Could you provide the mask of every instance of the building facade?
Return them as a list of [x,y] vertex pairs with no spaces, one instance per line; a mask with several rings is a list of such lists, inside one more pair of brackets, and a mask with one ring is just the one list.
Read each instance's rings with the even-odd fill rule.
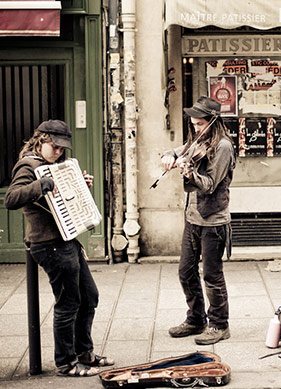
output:
[[184,221],[184,202],[183,185],[178,173],[174,170],[163,177],[155,189],[148,188],[161,173],[160,157],[163,151],[180,145],[186,138],[186,130],[182,115],[184,107],[191,106],[200,95],[207,95],[222,103],[222,115],[234,141],[237,157],[237,164],[231,189],[231,205],[233,236],[233,245],[237,247],[258,247],[280,246],[280,203],[281,193],[279,172],[281,160],[280,115],[281,111],[280,88],[281,51],[280,28],[280,8],[275,0],[266,6],[261,2],[247,2],[199,1],[167,0],[150,3],[145,1],[137,2],[137,100],[139,107],[138,134],[139,192],[139,206],[141,230],[140,243],[142,256],[179,255]]
[[[233,231],[233,245],[237,247],[281,247],[280,233],[281,217],[280,200],[281,196],[279,168],[281,161],[281,31],[280,8],[275,0],[268,4],[250,1],[231,4],[218,0],[201,0],[194,2],[183,0],[67,0],[57,1],[52,0],[43,3],[61,4],[59,36],[29,36],[0,34],[0,65],[2,88],[0,107],[2,111],[1,136],[5,141],[1,144],[0,235],[1,261],[25,261],[25,251],[23,243],[24,227],[21,211],[8,212],[2,205],[11,169],[22,142],[41,121],[50,118],[58,118],[67,121],[73,130],[73,156],[78,159],[82,168],[94,173],[94,198],[103,216],[103,222],[95,229],[80,236],[91,260],[124,261],[135,262],[142,256],[179,256],[184,220],[185,197],[182,180],[176,169],[164,175],[160,161],[163,151],[180,146],[186,139],[186,125],[183,119],[183,108],[192,105],[200,95],[208,95],[222,103],[222,115],[233,138],[237,156],[237,164],[231,189],[231,207]],[[38,6],[40,1],[27,2],[20,1],[16,3],[32,3]],[[152,186],[159,177],[158,186]],[[55,24],[51,31],[58,31]]]

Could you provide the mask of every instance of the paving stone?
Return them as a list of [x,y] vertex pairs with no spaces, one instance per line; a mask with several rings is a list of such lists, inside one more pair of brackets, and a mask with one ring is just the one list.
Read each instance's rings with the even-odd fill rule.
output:
[[230,318],[255,318],[272,317],[272,304],[270,300],[267,296],[243,296],[239,297],[229,297],[229,302]]
[[108,338],[109,341],[118,340],[145,340],[149,341],[151,336],[151,332],[153,327],[153,320],[144,318],[129,319],[125,318],[123,319],[115,319],[112,324]]
[[146,363],[148,359],[149,351],[149,345],[147,341],[136,340],[120,341],[113,341],[109,340],[106,346],[103,354],[108,356],[116,361],[114,368],[134,365],[142,363]]

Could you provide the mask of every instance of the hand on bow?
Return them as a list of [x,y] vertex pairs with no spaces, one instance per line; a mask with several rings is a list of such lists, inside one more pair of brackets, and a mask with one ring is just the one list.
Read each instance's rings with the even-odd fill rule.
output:
[[162,164],[165,170],[165,171],[169,171],[175,167],[175,157],[170,155],[164,155],[161,159]]

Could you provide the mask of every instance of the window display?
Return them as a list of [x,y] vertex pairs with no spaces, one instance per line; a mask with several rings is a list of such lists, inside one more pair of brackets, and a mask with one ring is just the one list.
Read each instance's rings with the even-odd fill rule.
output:
[[[218,60],[206,62],[206,74],[208,85],[209,96],[221,103],[222,107],[222,114],[225,118],[225,123],[229,128],[235,144],[237,152],[239,156],[268,156],[281,155],[281,120],[277,117],[281,116],[281,61],[266,59],[220,59]],[[229,117],[233,117],[232,121]]]

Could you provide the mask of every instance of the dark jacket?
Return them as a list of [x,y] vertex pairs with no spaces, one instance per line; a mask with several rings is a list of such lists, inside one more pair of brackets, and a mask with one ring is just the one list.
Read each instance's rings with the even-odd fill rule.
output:
[[27,222],[25,234],[25,241],[35,243],[49,241],[55,239],[62,237],[61,236],[54,219],[50,212],[46,201],[42,194],[42,192],[40,180],[37,180],[33,169],[48,162],[38,157],[26,156],[17,162],[12,171],[12,181],[7,191],[4,202],[7,209],[14,210],[22,208]]
[[[233,147],[230,141],[226,138],[222,138],[217,146],[215,155],[209,162],[205,156],[194,169],[193,175],[191,180],[184,179],[184,188],[187,193],[187,204],[188,202],[188,192],[197,191],[197,208],[201,216],[204,218],[221,211],[229,205],[229,188],[233,175],[233,171],[235,167],[235,156]],[[180,147],[170,151],[168,153],[176,157],[180,154],[184,146],[180,146]],[[187,156],[187,160],[192,157],[193,150],[191,150]]]

